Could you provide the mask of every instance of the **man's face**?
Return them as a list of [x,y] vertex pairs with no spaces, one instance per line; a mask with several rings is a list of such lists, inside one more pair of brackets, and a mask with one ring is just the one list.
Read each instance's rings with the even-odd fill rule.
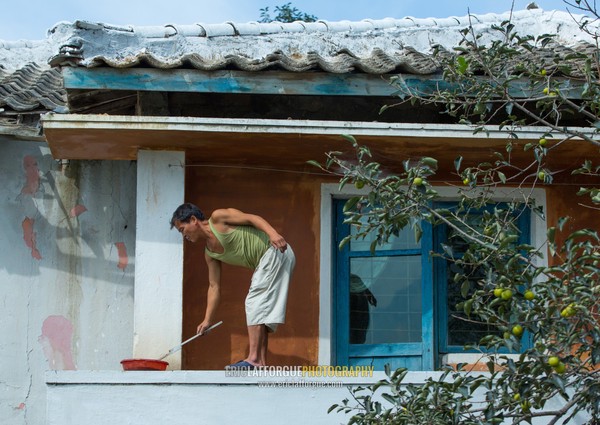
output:
[[199,222],[196,217],[192,216],[189,222],[175,221],[175,226],[178,231],[182,234],[183,238],[191,242],[196,242],[199,237]]

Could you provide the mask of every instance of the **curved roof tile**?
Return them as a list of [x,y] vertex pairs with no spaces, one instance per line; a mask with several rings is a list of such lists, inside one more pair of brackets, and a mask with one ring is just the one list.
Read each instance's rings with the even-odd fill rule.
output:
[[[472,23],[477,31],[482,34],[482,42],[488,42],[496,36],[490,27],[510,17],[508,13],[458,17],[417,19],[411,18],[331,22],[327,21],[282,23],[240,23],[204,24],[149,26],[122,26],[82,21],[58,23],[50,32],[47,40],[0,41],[0,109],[11,108],[16,111],[50,110],[57,112],[66,111],[66,94],[59,71],[48,67],[46,60],[52,65],[71,65],[89,67],[105,66],[123,68],[139,66],[169,69],[183,67],[208,71],[233,68],[248,71],[279,69],[294,72],[317,70],[334,73],[361,72],[375,74],[398,72],[426,75],[436,73],[438,69],[430,54],[432,45],[439,45],[450,51],[461,41],[459,31]],[[559,35],[554,46],[523,53],[525,58],[536,61],[549,70],[557,66],[554,61],[557,52],[561,55],[577,52],[589,56],[598,50],[580,29],[576,21],[584,16],[573,16],[565,12],[536,10],[514,11],[512,19],[518,33],[535,35],[555,32]]]
[[10,74],[4,72],[0,73],[0,106],[7,106],[16,111],[23,112],[36,110],[41,108],[50,111],[61,112],[65,112],[66,103],[66,93],[63,87],[61,74],[59,70],[47,68],[47,65],[40,65],[36,63],[30,63]]
[[[459,17],[417,19],[411,18],[332,22],[328,21],[281,23],[237,23],[149,26],[118,26],[77,21],[67,26],[73,37],[60,47],[58,54],[52,58],[51,64],[90,67],[105,66],[119,68],[146,66],[167,69],[181,67],[192,67],[202,70],[212,70],[229,67],[247,71],[259,71],[269,69],[280,69],[296,72],[315,70],[335,73],[362,72],[376,74],[403,72],[425,75],[440,71],[430,58],[432,45],[438,45],[450,51],[461,41],[460,31],[471,23],[482,36],[481,42],[486,43],[498,38],[499,34],[490,27],[511,18],[517,32],[536,36],[548,33],[558,33],[557,44],[568,48],[586,39],[573,16],[565,12],[534,9],[501,14],[490,14]],[[541,49],[537,54],[546,55]]]

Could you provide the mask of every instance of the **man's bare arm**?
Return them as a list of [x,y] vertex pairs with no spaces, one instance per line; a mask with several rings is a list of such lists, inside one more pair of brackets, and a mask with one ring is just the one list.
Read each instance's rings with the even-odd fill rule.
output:
[[250,225],[266,233],[270,239],[271,245],[283,252],[287,249],[287,243],[283,237],[262,217],[254,214],[249,214],[233,208],[215,210],[211,216],[212,223],[218,226],[233,227],[240,225]]
[[208,268],[208,279],[207,302],[205,316],[203,322],[198,325],[197,330],[198,333],[203,332],[214,323],[214,317],[220,301],[220,291],[221,269],[221,262],[212,258],[205,254],[205,258]]

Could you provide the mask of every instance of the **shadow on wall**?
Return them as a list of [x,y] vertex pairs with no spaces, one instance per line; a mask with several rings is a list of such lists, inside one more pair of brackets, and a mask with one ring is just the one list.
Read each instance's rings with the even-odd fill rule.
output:
[[0,258],[0,268],[9,274],[27,276],[40,275],[40,267],[54,269],[75,276],[101,277],[108,280],[120,281],[124,274],[133,274],[135,247],[136,166],[134,161],[72,161],[67,164],[58,162],[45,152],[47,148],[35,142],[3,142],[3,154],[0,160],[0,179],[5,183],[0,190],[0,194],[5,201],[0,206],[0,227],[3,233],[0,239],[0,247],[4,253]]

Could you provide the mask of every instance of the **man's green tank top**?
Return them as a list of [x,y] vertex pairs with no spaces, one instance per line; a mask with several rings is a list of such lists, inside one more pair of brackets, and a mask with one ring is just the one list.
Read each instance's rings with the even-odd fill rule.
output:
[[220,233],[214,228],[210,219],[209,220],[210,228],[212,232],[224,248],[223,254],[210,251],[207,247],[205,250],[208,256],[228,264],[246,267],[252,269],[256,269],[262,257],[271,244],[268,235],[262,231],[252,226],[239,226],[227,233]]

